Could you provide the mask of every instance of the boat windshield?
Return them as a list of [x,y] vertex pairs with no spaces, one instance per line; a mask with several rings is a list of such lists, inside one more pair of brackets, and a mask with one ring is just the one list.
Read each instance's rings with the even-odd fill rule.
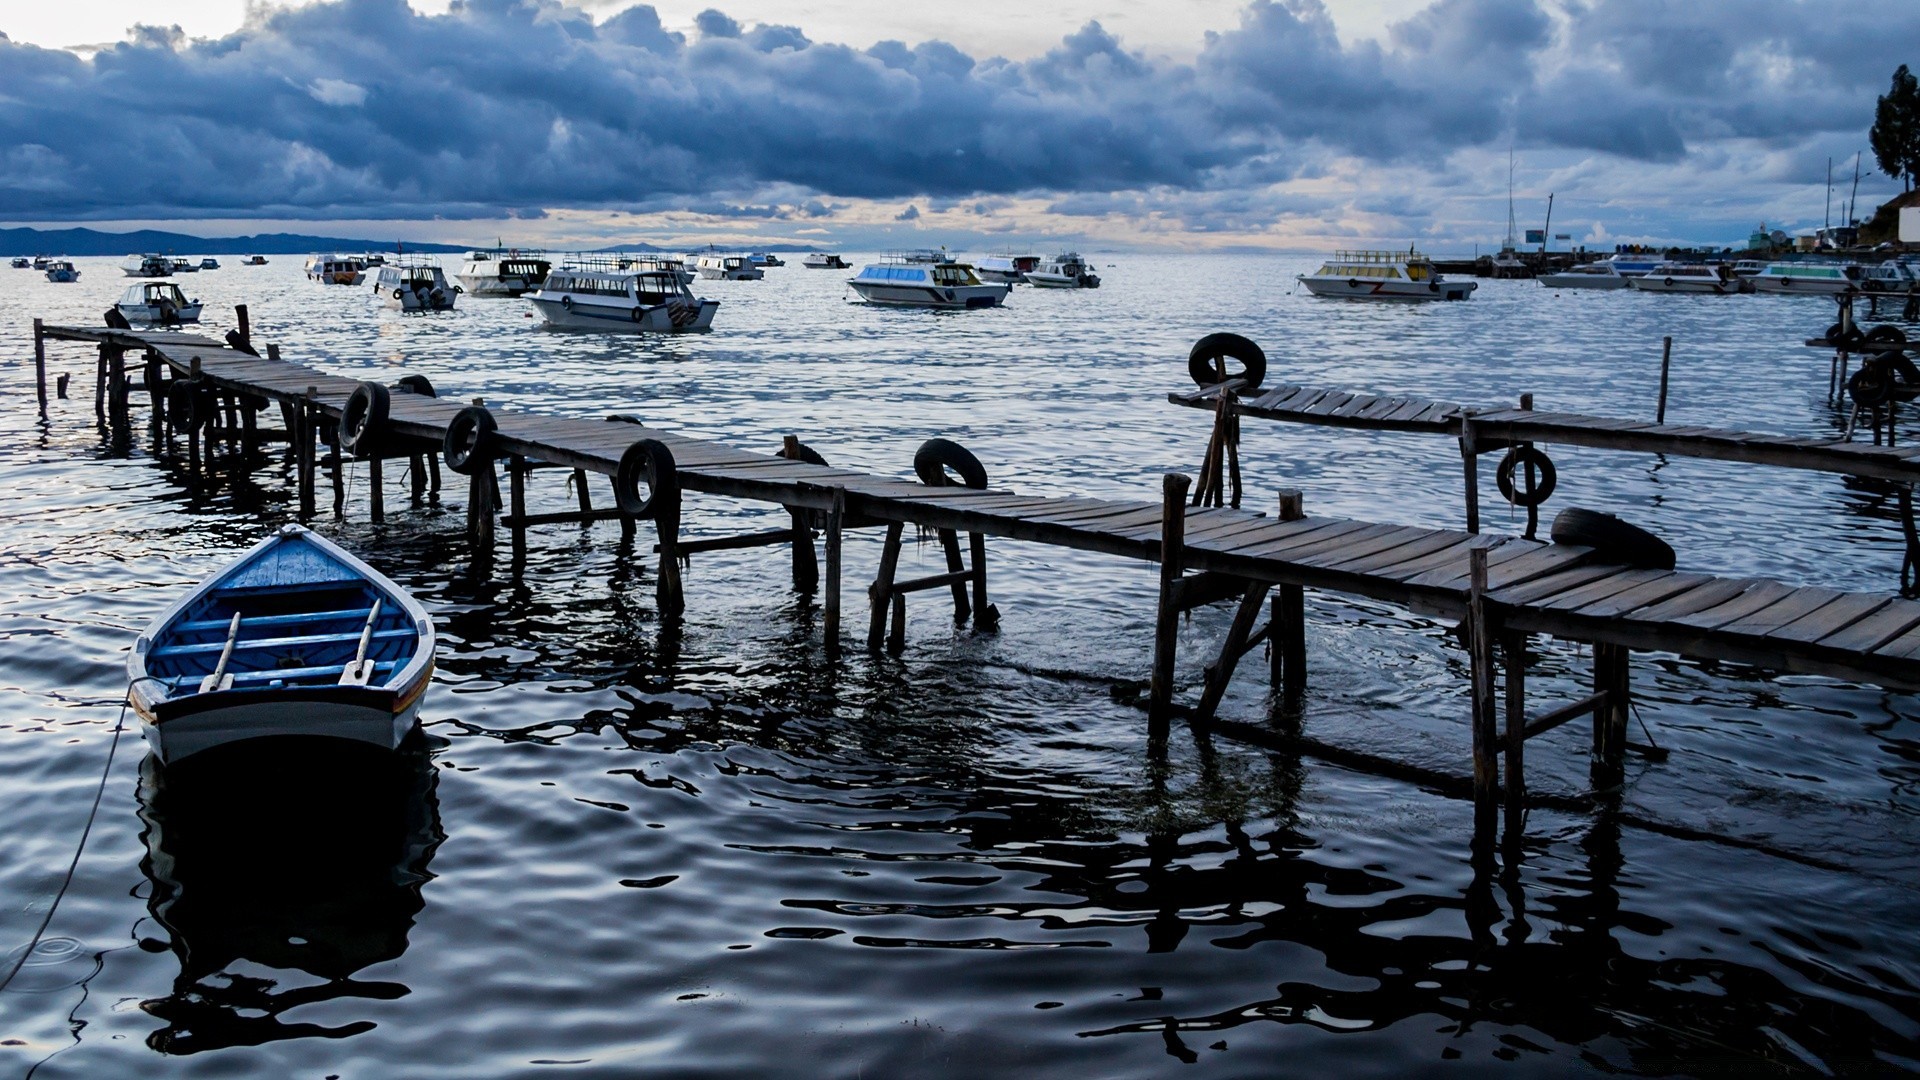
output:
[[935,268],[933,272],[934,284],[942,286],[966,286],[980,283],[970,267],[963,265],[942,265]]
[[1406,269],[1406,273],[1409,279],[1415,281],[1427,281],[1431,274],[1431,267],[1423,263],[1412,263]]

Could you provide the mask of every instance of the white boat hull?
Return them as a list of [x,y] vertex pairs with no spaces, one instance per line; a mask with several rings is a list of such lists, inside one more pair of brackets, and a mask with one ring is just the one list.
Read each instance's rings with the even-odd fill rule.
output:
[[1409,282],[1386,279],[1330,279],[1304,275],[1300,281],[1313,295],[1321,297],[1360,300],[1418,302],[1468,299],[1477,287],[1475,282]]
[[759,268],[750,266],[736,269],[722,269],[706,267],[699,268],[699,276],[704,279],[715,280],[760,280],[764,278],[764,272]]
[[1826,296],[1842,295],[1856,290],[1854,283],[1843,280],[1799,278],[1788,276],[1775,277],[1764,275],[1757,275],[1747,279],[1753,291],[1783,295],[1803,295]]
[[228,707],[214,708],[156,723],[142,711],[140,716],[142,733],[151,751],[163,762],[172,763],[215,746],[265,737],[290,736],[331,737],[366,743],[386,749],[397,749],[417,726],[417,714],[422,694],[416,694],[399,713],[375,706],[304,700],[278,701],[246,701],[247,694],[234,694],[235,703]]
[[1653,293],[1672,293],[1726,295],[1734,294],[1743,291],[1739,281],[1710,281],[1698,279],[1656,277],[1648,275],[1631,280],[1631,287],[1638,291]]
[[1026,275],[1017,271],[994,270],[976,267],[976,275],[983,281],[989,283],[1010,284],[1018,284],[1026,281]]
[[1024,275],[1026,282],[1036,287],[1043,288],[1076,289],[1081,288],[1098,288],[1098,278],[1088,274],[1090,281],[1085,279],[1045,273],[1040,271],[1032,271]]
[[539,287],[538,283],[533,282],[524,277],[468,274],[457,274],[456,279],[469,295],[477,297],[518,297]]
[[1544,274],[1535,278],[1545,287],[1557,289],[1617,290],[1630,287],[1629,279],[1623,276],[1604,274]]
[[631,333],[691,333],[709,331],[720,302],[714,300],[699,300],[697,308],[689,304],[639,306],[616,306],[577,301],[569,304],[546,298],[529,297],[547,326],[560,329]]
[[330,273],[308,273],[310,279],[323,284],[342,285],[347,285],[351,286],[363,284],[367,275],[362,270],[350,273],[343,271]]
[[955,310],[1001,306],[1012,288],[1007,284],[996,284],[944,287],[925,285],[855,282],[850,283],[866,302],[877,305]]
[[169,320],[163,308],[154,305],[117,303],[115,308],[131,322],[159,323],[166,322],[198,322],[204,305],[198,304],[188,304],[177,309],[177,313]]
[[70,283],[79,281],[80,272],[76,270],[49,270],[46,275],[48,280],[55,283]]
[[382,300],[386,306],[408,312],[449,311],[454,308],[456,294],[450,289],[419,290],[396,288],[387,291]]

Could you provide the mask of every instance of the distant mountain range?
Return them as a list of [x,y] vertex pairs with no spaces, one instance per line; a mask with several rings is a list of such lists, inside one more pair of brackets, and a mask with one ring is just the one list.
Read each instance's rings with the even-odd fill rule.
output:
[[[111,256],[152,252],[172,255],[237,254],[303,254],[315,252],[393,251],[397,243],[393,239],[375,240],[286,233],[272,233],[234,237],[206,237],[156,230],[115,233],[82,228],[47,230],[24,228],[0,229],[0,258],[22,255]],[[489,245],[452,245],[402,241],[399,246],[411,253],[460,253]],[[664,250],[649,244],[637,243],[593,249],[602,252],[635,252]],[[757,251],[797,251],[811,248],[779,245],[753,248]]]

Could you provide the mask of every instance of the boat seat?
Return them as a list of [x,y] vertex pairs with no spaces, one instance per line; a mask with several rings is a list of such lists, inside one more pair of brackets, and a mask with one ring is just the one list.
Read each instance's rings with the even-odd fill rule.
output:
[[[344,664],[295,668],[237,672],[233,673],[235,685],[269,683],[276,680],[289,681],[320,678],[337,679],[345,668]],[[196,676],[182,676],[164,680],[174,692],[186,690],[191,692],[197,687]],[[389,675],[400,665],[395,661],[377,661],[374,666],[376,675]]]
[[[247,616],[243,623],[248,628],[283,626],[294,626],[313,623],[353,620],[363,622],[371,612],[371,607],[355,608],[273,615]],[[228,625],[228,619],[224,617],[219,619],[185,621],[175,625],[174,630],[178,632],[209,631],[224,631]]]
[[[361,636],[360,630],[350,632],[262,638],[236,641],[234,645],[235,652],[274,649],[293,649],[307,646],[334,643],[357,642]],[[163,657],[219,653],[227,646],[225,641],[196,644],[163,646],[152,651],[151,657]],[[415,636],[415,631],[411,628],[374,631],[373,640],[407,638]]]

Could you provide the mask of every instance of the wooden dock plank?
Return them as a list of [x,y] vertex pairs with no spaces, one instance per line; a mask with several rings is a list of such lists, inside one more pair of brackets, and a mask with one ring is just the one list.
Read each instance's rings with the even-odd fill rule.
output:
[[[1489,598],[1508,606],[1544,606],[1544,602],[1555,596],[1582,588],[1597,581],[1606,582],[1634,572],[1620,566],[1608,564],[1581,564],[1538,577],[1528,582],[1489,594]],[[1645,580],[1645,578],[1629,581],[1619,587],[1624,588]]]
[[1892,600],[1885,606],[1819,640],[1817,644],[1822,648],[1849,653],[1871,653],[1881,646],[1920,625],[1920,603],[1902,600]]
[[1794,591],[1792,586],[1757,578],[1749,588],[1721,604],[1691,613],[1672,617],[1666,621],[1703,630],[1711,630],[1747,617],[1790,595]]
[[1814,587],[1801,587],[1767,607],[1717,628],[1720,632],[1732,634],[1768,635],[1807,615],[1815,614],[1844,594],[1833,590]]
[[[1577,615],[1590,618],[1609,618],[1654,605],[1717,580],[1708,575],[1684,572],[1667,573],[1644,584],[1615,594],[1579,608]],[[1554,606],[1565,606],[1558,603],[1558,597]]]
[[1767,632],[1767,636],[1789,641],[1812,643],[1837,633],[1887,606],[1892,597],[1855,593],[1842,595],[1826,606]]

